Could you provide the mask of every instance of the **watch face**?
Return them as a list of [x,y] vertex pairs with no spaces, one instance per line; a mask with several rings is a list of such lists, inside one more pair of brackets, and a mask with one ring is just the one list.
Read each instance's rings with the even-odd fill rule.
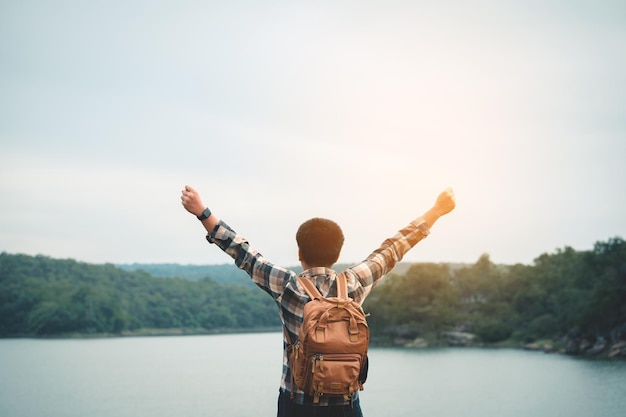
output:
[[207,208],[202,212],[202,214],[196,217],[200,220],[203,220],[207,218],[211,215],[211,211]]

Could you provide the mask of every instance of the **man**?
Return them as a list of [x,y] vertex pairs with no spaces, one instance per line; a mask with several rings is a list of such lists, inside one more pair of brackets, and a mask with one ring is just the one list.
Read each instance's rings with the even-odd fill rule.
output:
[[[234,259],[236,265],[248,273],[256,285],[273,297],[278,306],[281,320],[290,340],[296,340],[303,318],[304,306],[310,299],[293,271],[275,265],[268,261],[243,238],[208,209],[195,189],[187,185],[182,192],[181,198],[184,208],[199,219],[207,232],[206,239],[217,246]],[[431,208],[384,242],[362,262],[345,271],[348,287],[348,296],[361,305],[373,288],[402,258],[412,247],[429,234],[429,230],[438,219],[455,208],[455,200],[452,190],[448,189],[440,194]],[[328,219],[314,218],[302,224],[297,232],[298,256],[303,269],[301,276],[313,282],[324,298],[337,296],[336,279],[337,274],[331,267],[338,260],[344,239],[342,231],[336,223]],[[312,398],[292,385],[287,349],[287,340],[284,335],[283,370],[278,403],[278,417],[335,416],[362,416],[358,395],[349,400],[339,397],[322,397],[316,405]]]

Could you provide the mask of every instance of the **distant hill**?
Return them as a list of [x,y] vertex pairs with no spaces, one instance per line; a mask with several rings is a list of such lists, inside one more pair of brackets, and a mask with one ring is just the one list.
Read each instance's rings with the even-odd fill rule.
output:
[[262,291],[246,286],[222,285],[209,278],[193,280],[172,277],[168,278],[154,276],[144,270],[128,271],[110,264],[91,264],[69,259],[55,259],[40,255],[9,254],[2,252],[0,256],[0,337],[14,337],[71,334],[159,334],[177,329],[173,334],[192,334],[238,330],[281,329],[274,301]]
[[[546,351],[561,350],[570,354],[594,355],[602,353],[610,357],[626,357],[626,241],[616,236],[604,242],[596,242],[592,251],[577,251],[569,247],[538,256],[532,265],[501,265],[492,263],[488,254],[483,254],[475,264],[447,263],[400,263],[363,304],[373,340],[380,344],[427,343],[434,346],[472,343],[505,346],[545,346]],[[232,264],[213,265],[142,264],[118,265],[96,265],[73,260],[15,254],[1,252],[0,257],[0,337],[115,334],[120,335],[171,333],[176,334],[203,334],[213,332],[271,329],[281,329],[274,301],[253,285],[250,279]],[[341,271],[350,265],[338,264],[335,269]]]
[[120,269],[128,271],[143,271],[155,277],[176,278],[186,279],[195,281],[209,278],[221,284],[234,284],[248,286],[254,286],[248,275],[233,264],[208,265],[176,264],[169,263],[157,264],[148,264],[135,263],[131,264],[121,264],[115,265]]
[[[176,278],[186,279],[195,281],[204,279],[208,277],[221,284],[233,284],[247,286],[254,286],[248,275],[233,264],[205,265],[181,264],[166,263],[160,264],[151,264],[134,263],[130,264],[117,264],[116,267],[126,271],[143,271],[155,277]],[[402,275],[414,264],[407,262],[401,262],[390,272],[398,275]],[[354,264],[337,264],[334,269],[339,272],[351,266]],[[287,267],[298,273],[302,272],[302,268],[298,266]]]

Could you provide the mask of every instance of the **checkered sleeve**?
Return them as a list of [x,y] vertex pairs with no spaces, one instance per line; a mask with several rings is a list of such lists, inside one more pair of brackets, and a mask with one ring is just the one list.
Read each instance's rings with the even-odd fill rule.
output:
[[265,259],[258,251],[251,247],[246,239],[240,236],[228,225],[224,221],[220,221],[214,230],[206,236],[207,241],[216,245],[232,258],[238,268],[243,270],[250,276],[254,283],[277,300],[282,296],[289,279],[296,276],[295,272],[286,269],[273,264]]
[[356,301],[361,303],[384,276],[393,269],[395,265],[399,262],[408,251],[429,234],[429,229],[428,225],[423,218],[419,217],[400,230],[392,237],[387,239],[361,263],[350,268],[345,272],[354,279],[358,280],[362,287],[362,291],[356,293],[353,297]]

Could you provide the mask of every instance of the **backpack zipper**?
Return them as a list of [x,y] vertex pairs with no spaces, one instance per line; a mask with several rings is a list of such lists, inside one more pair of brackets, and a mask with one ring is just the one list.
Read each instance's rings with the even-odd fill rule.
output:
[[311,368],[313,375],[315,372],[319,365],[319,370],[323,370],[323,362],[324,356],[321,354],[316,354],[311,357],[312,364]]

